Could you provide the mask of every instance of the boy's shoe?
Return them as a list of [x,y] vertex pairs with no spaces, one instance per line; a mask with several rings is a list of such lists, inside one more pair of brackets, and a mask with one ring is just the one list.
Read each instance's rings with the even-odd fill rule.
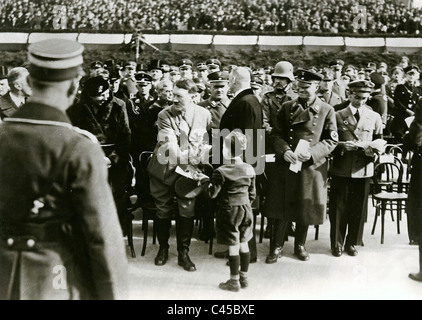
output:
[[238,280],[230,279],[228,281],[220,283],[219,286],[219,288],[225,290],[234,292],[238,292],[240,289],[240,285]]
[[248,287],[248,279],[247,277],[243,277],[241,276],[239,281],[240,283],[240,287],[243,289]]

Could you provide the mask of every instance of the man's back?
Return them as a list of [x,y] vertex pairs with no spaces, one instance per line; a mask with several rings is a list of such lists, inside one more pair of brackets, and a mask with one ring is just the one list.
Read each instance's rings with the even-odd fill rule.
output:
[[[2,239],[7,239],[0,246],[0,299],[113,299],[122,297],[122,281],[127,261],[122,234],[119,229],[116,210],[107,180],[107,171],[101,146],[89,139],[90,135],[73,128],[64,113],[52,107],[32,103],[24,106],[0,125],[0,168],[0,182],[2,186],[0,190],[0,218],[2,222],[0,233]],[[57,273],[61,274],[61,284],[57,285]],[[19,272],[13,272],[12,266],[19,268]]]

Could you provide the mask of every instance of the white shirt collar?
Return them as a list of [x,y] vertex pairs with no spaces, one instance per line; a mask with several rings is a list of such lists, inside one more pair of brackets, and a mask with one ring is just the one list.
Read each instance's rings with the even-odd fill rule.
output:
[[[352,113],[352,115],[355,115],[356,111],[358,111],[358,109],[353,106],[352,105],[350,102],[349,107]],[[358,113],[361,114],[361,112]]]
[[23,104],[25,103],[25,97],[21,97],[17,96],[11,92],[10,91],[10,96],[13,102],[15,103],[17,107],[19,107]]

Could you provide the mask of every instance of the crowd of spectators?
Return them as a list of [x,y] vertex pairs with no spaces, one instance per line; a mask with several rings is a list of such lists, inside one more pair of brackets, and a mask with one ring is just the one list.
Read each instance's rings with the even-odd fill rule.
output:
[[188,30],[235,31],[289,33],[335,33],[420,34],[422,30],[422,8],[410,8],[393,0],[281,0],[153,0],[149,1],[127,0],[2,0],[0,4],[0,29],[67,30],[112,30],[130,32],[137,30],[163,30],[167,31]]

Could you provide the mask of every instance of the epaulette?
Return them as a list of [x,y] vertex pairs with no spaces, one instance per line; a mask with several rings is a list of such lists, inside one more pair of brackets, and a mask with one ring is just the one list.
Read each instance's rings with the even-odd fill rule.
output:
[[99,144],[99,142],[95,135],[94,135],[90,132],[86,130],[78,128],[78,127],[73,126],[72,129],[79,134],[84,136],[93,142],[97,144]]

